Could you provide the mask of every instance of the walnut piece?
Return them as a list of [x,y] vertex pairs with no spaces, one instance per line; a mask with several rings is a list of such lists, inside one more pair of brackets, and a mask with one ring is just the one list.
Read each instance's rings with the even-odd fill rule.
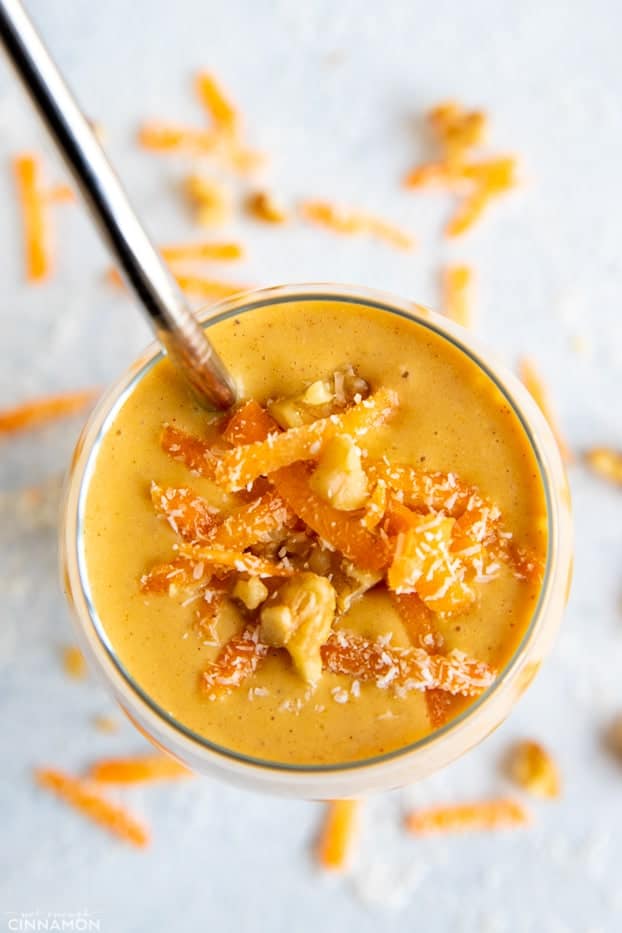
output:
[[368,480],[361,463],[361,450],[348,435],[337,435],[326,444],[320,455],[317,467],[311,477],[310,485],[313,490],[333,507],[339,510],[348,511],[360,508],[365,504],[368,494]]

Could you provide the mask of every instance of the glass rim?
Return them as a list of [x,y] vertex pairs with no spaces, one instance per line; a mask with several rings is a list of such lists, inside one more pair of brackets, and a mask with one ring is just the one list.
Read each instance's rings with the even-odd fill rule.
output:
[[[165,355],[156,343],[150,344],[136,362],[115,382],[99,401],[83,430],[72,464],[67,485],[63,522],[64,536],[73,535],[73,550],[77,565],[77,583],[99,646],[132,695],[165,726],[203,751],[243,766],[268,772],[304,776],[358,772],[411,756],[449,737],[472,719],[521,670],[529,649],[543,622],[545,608],[556,577],[554,568],[559,521],[556,501],[546,467],[550,467],[538,441],[519,404],[498,374],[479,354],[478,340],[458,325],[421,305],[370,289],[340,285],[302,284],[266,288],[240,294],[198,312],[202,327],[207,328],[231,317],[269,305],[307,301],[334,301],[362,305],[410,320],[448,341],[490,379],[510,407],[525,434],[536,462],[545,499],[547,522],[547,549],[545,569],[536,605],[519,644],[492,684],[458,715],[437,729],[409,744],[382,754],[351,761],[323,764],[299,764],[252,756],[212,741],[187,726],[165,710],[141,687],[118,657],[95,606],[90,589],[84,544],[84,516],[86,499],[101,442],[126,400],[140,381]],[[70,511],[71,490],[78,487],[74,510]],[[71,598],[75,594],[65,571],[65,586]],[[93,438],[86,450],[86,438],[93,433]],[[540,426],[551,432],[540,416]]]

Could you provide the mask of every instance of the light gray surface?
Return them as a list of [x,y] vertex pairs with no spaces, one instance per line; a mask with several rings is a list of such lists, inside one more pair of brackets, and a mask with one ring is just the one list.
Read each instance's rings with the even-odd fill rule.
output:
[[[527,350],[547,375],[573,447],[622,442],[619,407],[622,348],[621,284],[622,70],[619,47],[622,8],[614,2],[392,2],[203,2],[35,0],[29,6],[89,113],[106,127],[109,150],[159,242],[193,234],[174,189],[188,162],[138,152],[132,137],[139,117],[200,120],[190,89],[191,70],[205,64],[223,78],[247,116],[250,139],[273,155],[269,177],[283,197],[328,196],[369,208],[412,228],[422,243],[413,257],[356,239],[340,239],[303,227],[270,229],[238,221],[229,232],[249,245],[244,267],[223,268],[222,277],[257,284],[309,280],[345,281],[374,286],[436,305],[438,267],[449,258],[472,261],[480,274],[479,331],[508,363]],[[91,715],[111,711],[111,702],[93,682],[72,683],[61,672],[57,650],[73,636],[56,579],[55,530],[35,528],[13,495],[2,496],[0,650],[3,744],[0,795],[0,911],[90,911],[104,931],[150,933],[173,930],[318,931],[420,930],[614,932],[622,927],[619,823],[622,770],[601,751],[598,731],[622,705],[619,684],[622,649],[619,606],[622,545],[620,494],[573,466],[571,472],[577,527],[577,564],[573,595],[555,654],[507,723],[475,752],[422,786],[369,801],[358,863],[350,879],[322,878],[309,857],[320,806],[260,798],[204,780],[123,795],[153,824],[154,843],[146,854],[116,844],[33,787],[30,768],[42,762],[79,770],[97,755],[139,750],[143,743],[127,724],[115,737],[93,731]],[[8,158],[19,150],[42,147],[42,134],[4,64],[0,69],[0,221],[3,357],[0,374],[2,406],[36,393],[110,382],[147,342],[147,329],[127,300],[101,283],[106,257],[81,211],[69,205],[54,209],[58,272],[51,283],[29,288],[22,281],[21,235]],[[468,237],[448,245],[439,235],[448,205],[444,195],[409,196],[397,184],[405,168],[425,154],[417,122],[423,107],[451,95],[491,111],[492,145],[522,154],[529,185],[508,198]],[[542,738],[554,752],[564,772],[565,792],[560,803],[536,805],[533,829],[503,836],[417,842],[400,831],[400,815],[409,801],[461,799],[504,788],[495,765],[508,741],[522,734]],[[65,425],[0,446],[0,483],[4,491],[39,482],[65,465],[77,428]],[[53,156],[45,162],[51,181],[62,173]]]

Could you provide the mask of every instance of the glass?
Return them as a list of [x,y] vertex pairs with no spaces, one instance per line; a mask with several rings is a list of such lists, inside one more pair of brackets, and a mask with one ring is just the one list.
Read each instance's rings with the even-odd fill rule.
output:
[[162,357],[158,346],[153,345],[103,397],[91,415],[78,441],[67,481],[60,545],[64,589],[74,613],[82,650],[133,723],[151,741],[195,770],[253,789],[290,796],[327,799],[358,795],[411,783],[446,765],[482,740],[500,724],[535,676],[559,626],[570,587],[572,559],[572,533],[569,490],[556,443],[546,422],[534,401],[516,377],[495,363],[471,334],[447,319],[420,306],[368,290],[332,286],[316,285],[269,288],[242,295],[220,304],[200,316],[206,328],[217,321],[274,303],[324,300],[354,303],[409,318],[451,341],[496,383],[519,419],[532,446],[540,471],[547,505],[548,547],[546,567],[540,596],[532,620],[514,656],[491,687],[454,720],[415,743],[381,756],[344,765],[292,765],[252,758],[213,743],[179,723],[146,694],[121,663],[90,598],[82,535],[84,502],[100,443],[127,397],[150,368]]

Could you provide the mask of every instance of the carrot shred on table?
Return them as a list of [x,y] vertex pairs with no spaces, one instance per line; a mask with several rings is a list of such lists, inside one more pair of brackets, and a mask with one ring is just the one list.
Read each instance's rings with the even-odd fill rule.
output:
[[360,812],[360,800],[332,800],[327,803],[324,820],[317,845],[317,859],[322,868],[331,871],[340,872],[346,869],[350,860],[357,829],[357,825]]
[[415,244],[414,238],[396,226],[370,214],[355,210],[343,208],[328,201],[318,200],[306,200],[300,204],[300,213],[304,219],[338,233],[347,235],[368,234],[383,240],[395,247],[404,250],[411,250]]
[[446,315],[452,320],[466,328],[472,326],[472,307],[473,271],[471,267],[463,264],[453,264],[445,267],[443,274],[443,290],[444,294],[443,309]]
[[100,732],[107,734],[113,734],[119,732],[119,724],[118,720],[109,715],[99,714],[93,717],[92,722],[93,726]]
[[530,821],[530,815],[521,802],[512,799],[500,798],[469,803],[430,807],[410,812],[405,819],[406,829],[415,834],[424,834],[496,830],[497,829],[516,828],[527,825]]
[[199,242],[186,244],[170,245],[162,247],[160,251],[164,259],[170,262],[189,260],[235,261],[243,257],[243,247],[237,242]]
[[540,408],[549,425],[557,443],[562,460],[567,464],[573,461],[572,453],[560,429],[556,418],[554,414],[548,392],[545,385],[532,360],[526,357],[519,359],[519,377]]
[[86,678],[87,674],[86,662],[82,653],[78,647],[73,645],[64,646],[62,658],[63,660],[63,667],[66,674],[70,677],[77,680],[82,680]]
[[25,154],[14,158],[13,167],[22,213],[24,232],[24,243],[27,280],[32,281],[41,281],[49,275],[51,263],[48,247],[48,233],[45,214],[45,197],[41,185],[41,166],[39,158],[35,155]]
[[458,236],[464,233],[468,230],[475,224],[491,201],[492,195],[488,188],[477,186],[472,193],[464,198],[448,222],[445,229],[446,235],[450,237]]
[[94,401],[99,394],[99,390],[93,389],[88,389],[41,397],[8,409],[0,410],[0,434],[7,434],[36,427],[54,420],[71,416],[81,411]]
[[195,82],[195,88],[200,102],[212,120],[215,129],[234,135],[239,132],[241,121],[239,112],[228,98],[220,85],[212,74],[207,72],[201,72],[196,75]]
[[104,759],[93,764],[89,769],[87,777],[99,783],[106,783],[127,784],[189,777],[194,774],[186,767],[169,755],[150,755],[133,757]]
[[154,121],[145,123],[138,129],[138,143],[145,148],[156,151],[186,151],[202,153],[211,153],[219,146],[219,136],[211,129],[198,129],[193,127],[177,125]]
[[616,450],[612,448],[602,447],[589,449],[585,455],[585,461],[593,472],[617,485],[622,486],[622,451]]
[[232,195],[228,186],[221,181],[209,178],[201,174],[193,173],[185,177],[183,184],[183,191],[186,198],[194,210],[196,222],[201,226],[207,228],[223,226],[230,220],[233,212]]
[[249,291],[251,287],[249,285],[234,283],[181,273],[175,273],[174,276],[179,286],[184,292],[204,298],[211,298],[218,299]]
[[36,769],[34,778],[41,787],[48,789],[89,818],[119,838],[138,847],[145,847],[149,841],[148,830],[124,809],[106,799],[92,783],[85,779],[73,777],[55,769]]

